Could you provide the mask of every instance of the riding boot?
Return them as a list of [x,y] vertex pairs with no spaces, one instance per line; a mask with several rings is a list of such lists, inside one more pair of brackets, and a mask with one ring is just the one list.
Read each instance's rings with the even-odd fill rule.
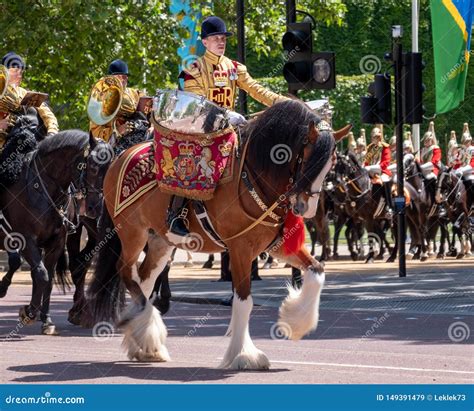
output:
[[384,182],[383,185],[384,190],[385,206],[385,212],[386,218],[391,218],[393,215],[392,194],[391,196],[391,182]]
[[173,196],[168,209],[167,222],[170,232],[176,235],[183,236],[189,235],[187,215],[188,209],[186,206],[186,199],[182,197],[177,196]]

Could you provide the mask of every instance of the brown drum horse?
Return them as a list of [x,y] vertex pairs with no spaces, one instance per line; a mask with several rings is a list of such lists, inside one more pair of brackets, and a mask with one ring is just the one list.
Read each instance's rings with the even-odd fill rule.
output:
[[[335,141],[347,134],[349,126],[335,133],[300,101],[285,101],[270,107],[242,130],[242,156],[235,163],[234,175],[244,171],[254,189],[266,205],[260,207],[240,177],[217,188],[212,199],[205,202],[213,227],[228,248],[230,256],[234,294],[231,318],[227,334],[231,339],[220,367],[235,369],[268,369],[270,364],[265,354],[254,346],[249,333],[249,318],[253,307],[250,276],[252,262],[264,249],[305,271],[302,290],[291,289],[280,309],[279,326],[289,338],[297,340],[316,328],[319,315],[319,300],[325,277],[323,266],[309,254],[304,245],[295,253],[288,255],[284,252],[286,238],[292,235],[291,231],[283,232],[283,222],[290,210],[296,215],[309,219],[315,215],[323,181],[326,174],[333,165]],[[155,281],[165,266],[175,246],[185,248],[188,240],[200,241],[199,252],[212,253],[223,251],[202,229],[193,212],[188,214],[190,235],[178,244],[171,242],[167,236],[166,215],[171,196],[163,193],[157,188],[153,188],[115,217],[104,216],[104,226],[111,222],[118,237],[101,250],[89,292],[90,306],[95,321],[118,319],[117,325],[124,331],[124,345],[130,359],[142,361],[168,361],[169,355],[165,344],[167,331],[158,311],[152,304],[152,292]],[[124,154],[111,165],[104,181],[104,197],[107,210],[112,216],[120,169],[128,154]],[[133,299],[124,311],[119,314],[121,280]],[[148,248],[145,261],[137,268],[137,260],[146,244]],[[269,220],[270,211],[280,216],[280,224]]]

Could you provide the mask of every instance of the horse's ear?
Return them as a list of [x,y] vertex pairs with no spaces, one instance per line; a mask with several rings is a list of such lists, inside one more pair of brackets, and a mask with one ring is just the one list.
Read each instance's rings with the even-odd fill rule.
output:
[[308,139],[311,144],[315,144],[319,136],[319,132],[313,120],[311,120],[309,124],[308,131]]
[[333,132],[334,140],[335,138],[336,143],[340,141],[349,134],[353,126],[352,124],[349,124],[338,130]]
[[97,142],[95,138],[93,136],[91,131],[89,134],[89,142],[90,150],[92,151],[94,149],[97,144]]

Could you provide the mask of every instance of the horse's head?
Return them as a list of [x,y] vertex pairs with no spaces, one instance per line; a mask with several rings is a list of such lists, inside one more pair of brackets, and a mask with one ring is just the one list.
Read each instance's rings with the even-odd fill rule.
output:
[[303,140],[300,151],[294,160],[292,165],[293,169],[294,191],[295,194],[290,197],[291,208],[294,214],[307,218],[312,218],[316,213],[318,203],[321,192],[324,179],[335,162],[335,143],[330,126],[322,122],[316,125],[314,121],[310,121],[307,134]]
[[90,134],[89,141],[89,148],[90,152],[86,160],[85,172],[82,176],[83,180],[80,188],[83,192],[85,196],[85,216],[92,218],[96,218],[101,214],[103,205],[103,181],[107,170],[114,157],[114,153],[111,145],[101,140],[97,140]]

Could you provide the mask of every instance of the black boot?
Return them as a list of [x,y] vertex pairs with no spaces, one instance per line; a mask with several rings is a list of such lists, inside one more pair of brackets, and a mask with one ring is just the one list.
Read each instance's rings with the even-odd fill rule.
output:
[[167,222],[169,227],[170,232],[176,235],[183,236],[183,237],[189,235],[189,231],[187,227],[187,216],[188,210],[186,206],[186,199],[182,197],[173,196],[170,203],[168,210]]
[[386,218],[390,219],[393,217],[393,213],[392,196],[391,189],[392,183],[390,182],[384,182],[383,185],[384,190],[385,206],[384,213],[386,217]]

